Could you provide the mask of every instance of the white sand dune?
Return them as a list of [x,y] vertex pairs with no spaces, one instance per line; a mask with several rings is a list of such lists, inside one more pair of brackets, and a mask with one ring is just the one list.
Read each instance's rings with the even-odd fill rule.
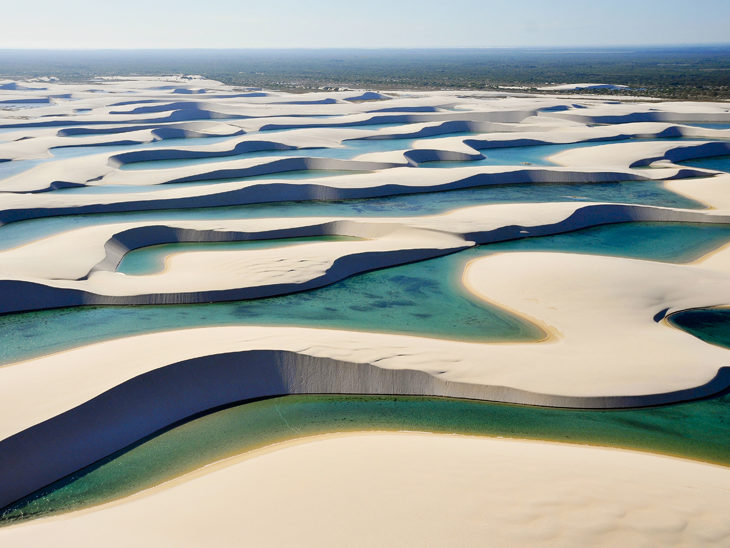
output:
[[[697,210],[626,203],[555,201],[464,206],[438,215],[375,216],[371,214],[281,218],[155,219],[69,224],[55,234],[0,251],[0,313],[92,304],[195,303],[278,295],[322,286],[361,272],[444,255],[479,244],[561,233],[623,221],[730,224],[730,174],[677,164],[685,160],[729,154],[730,130],[695,127],[692,122],[730,122],[730,108],[722,103],[619,102],[584,96],[505,96],[501,93],[326,91],[303,95],[238,89],[197,77],[106,79],[71,85],[50,81],[0,83],[0,101],[32,101],[33,109],[0,112],[0,201],[0,225],[51,216],[165,210],[307,200],[346,200],[465,188],[554,183],[661,182],[663,187],[707,206]],[[437,395],[553,406],[609,408],[662,404],[715,394],[730,384],[729,352],[668,325],[664,318],[675,311],[730,304],[730,252],[726,246],[689,265],[573,253],[519,252],[492,254],[468,263],[461,278],[466,291],[535,325],[545,333],[543,340],[472,342],[400,334],[291,326],[214,326],[158,332],[99,342],[2,366],[0,377],[0,507],[194,413],[246,399],[285,394],[332,393]],[[245,539],[257,545],[308,544],[348,544],[495,545],[695,545],[726,542],[730,533],[720,511],[729,501],[725,468],[617,451],[458,437],[382,434],[336,438],[301,444],[207,470],[197,476],[97,510],[0,529],[0,543],[22,547],[64,537],[75,544],[233,544]],[[162,272],[132,277],[116,271],[126,252],[163,243],[261,240],[323,235],[356,238],[269,248],[171,253]],[[489,156],[502,147],[579,144],[545,158],[541,164],[489,165]],[[190,160],[183,165],[145,169],[141,161]],[[443,161],[461,163],[443,170],[426,166]],[[296,158],[277,153],[299,149]],[[287,177],[293,170],[312,177]]]
[[[559,153],[552,157],[555,162],[563,165],[576,166],[590,166],[595,167],[596,165],[637,167],[649,165],[656,161],[665,160],[676,162],[697,158],[726,155],[730,152],[730,141],[709,142],[674,143],[670,142],[642,143],[640,147],[632,143],[619,143],[581,149],[571,150]],[[730,131],[724,131],[722,136],[730,137]]]

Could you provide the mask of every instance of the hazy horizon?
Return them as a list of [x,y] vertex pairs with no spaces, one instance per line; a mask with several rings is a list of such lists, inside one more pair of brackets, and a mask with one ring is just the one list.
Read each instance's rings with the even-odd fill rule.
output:
[[293,0],[281,0],[274,5],[241,3],[235,0],[210,0],[204,4],[184,3],[174,0],[109,2],[101,3],[90,0],[69,0],[62,4],[49,0],[39,0],[32,3],[16,3],[3,9],[3,18],[7,23],[0,38],[0,49],[70,49],[74,50],[121,49],[443,49],[632,47],[728,44],[727,29],[730,19],[730,3],[725,0],[697,0],[691,4],[681,0],[615,0],[610,3],[588,3],[577,0],[526,0],[512,4],[494,0],[452,0],[446,4],[440,0],[371,0],[366,4],[345,4],[332,0],[314,0],[304,3]]
[[22,47],[8,47],[0,46],[0,51],[51,52],[94,52],[115,51],[128,53],[133,52],[201,51],[264,52],[298,52],[335,51],[350,52],[365,51],[369,52],[386,51],[431,51],[435,52],[446,51],[476,51],[503,50],[526,52],[553,51],[558,53],[571,52],[589,53],[593,50],[601,53],[614,51],[624,53],[631,50],[673,49],[730,48],[730,41],[711,43],[696,43],[632,44],[594,45],[545,45],[523,46],[494,46],[472,47],[468,46],[434,47],[348,47],[334,46],[312,47],[172,47]]

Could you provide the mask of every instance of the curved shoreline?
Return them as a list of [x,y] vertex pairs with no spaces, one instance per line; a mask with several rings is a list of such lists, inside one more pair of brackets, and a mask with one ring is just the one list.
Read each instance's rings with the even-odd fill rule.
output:
[[[562,539],[576,546],[598,543],[617,535],[645,543],[661,538],[694,545],[702,541],[709,545],[730,535],[727,527],[714,528],[708,540],[706,524],[723,523],[722,509],[728,498],[725,487],[726,470],[709,465],[612,449],[438,434],[373,432],[328,436],[282,444],[274,450],[218,463],[199,473],[126,499],[127,504],[113,502],[95,509],[0,530],[3,539],[41,544],[69,530],[91,546],[108,537],[109,527],[122,522],[131,524],[118,532],[124,544],[138,544],[140,539],[174,536],[176,545],[195,545],[201,523],[206,525],[205,540],[219,545],[230,540],[240,526],[241,508],[247,516],[256,516],[256,523],[246,528],[245,539],[257,538],[256,545],[290,545],[305,537],[313,545],[340,545],[354,528],[364,528],[366,523],[378,522],[371,544],[380,545],[398,537],[398,545],[414,538],[437,539],[440,546],[460,537],[459,545],[478,537],[485,521],[473,509],[485,509],[495,535],[500,535],[500,545],[533,545],[537,539],[528,526],[535,518],[525,508],[524,499],[540,502],[536,511],[550,517],[578,511],[577,516],[562,526]],[[318,532],[328,521],[316,518],[321,509],[347,527],[344,532],[326,528],[325,533]],[[195,511],[195,519],[180,521],[178,517],[191,502],[202,499],[209,503]],[[292,526],[272,534],[272,527],[283,518]],[[401,515],[397,510],[403,504],[418,511]],[[539,531],[538,538],[553,540],[556,533]],[[344,485],[354,497],[339,499]],[[363,499],[374,510],[361,513]],[[595,485],[599,486],[586,495],[585,484]],[[244,535],[237,536],[231,545],[240,543]],[[692,503],[677,506],[676,499]],[[400,497],[384,496],[393,492],[401,493]],[[625,522],[624,515],[639,517]],[[443,514],[456,505],[456,512]],[[434,530],[423,531],[433,522]],[[445,464],[457,461],[458,468]],[[427,485],[422,479],[433,475]],[[256,498],[249,496],[259,487]]]
[[[73,247],[80,257],[76,275],[55,273],[42,263],[39,274],[14,275],[0,272],[0,284],[6,299],[0,299],[0,313],[84,305],[184,304],[257,298],[320,287],[365,271],[417,261],[458,251],[473,245],[569,232],[598,225],[638,221],[730,223],[730,214],[624,204],[554,203],[524,205],[519,213],[512,205],[492,205],[458,209],[439,215],[423,217],[358,220],[344,218],[287,220],[282,226],[265,220],[251,220],[243,229],[233,221],[229,221],[230,228],[205,221],[191,221],[115,229],[115,224],[99,239],[103,227],[79,229],[48,240],[8,250],[1,254],[7,257],[32,255],[35,248],[47,258]],[[242,285],[235,266],[224,262],[214,286],[201,281],[191,285],[184,276],[185,268],[165,274],[165,292],[150,291],[151,278],[100,278],[99,274],[113,270],[127,251],[153,244],[193,241],[222,241],[313,236],[318,235],[352,236],[371,240],[370,249],[357,250],[359,246],[340,247],[331,258],[321,254],[314,259],[323,263],[315,270],[301,269],[280,282],[273,284],[257,277]],[[266,263],[271,275],[278,274],[274,263]],[[514,210],[510,225],[504,213]],[[58,263],[69,265],[59,254]],[[79,236],[83,245],[79,253]],[[103,253],[98,247],[103,240]],[[51,240],[57,249],[50,247]]]
[[469,270],[478,261],[482,260],[482,258],[476,258],[468,261],[463,269],[460,281],[464,288],[472,295],[476,298],[489,304],[505,310],[516,317],[520,318],[524,321],[537,326],[542,330],[545,335],[543,338],[533,341],[536,343],[545,343],[556,342],[564,338],[560,331],[555,327],[536,317],[533,317],[521,311],[498,302],[489,299],[476,288],[469,280]]
[[[342,411],[353,423],[346,427],[340,422],[307,428],[301,419],[292,426],[292,417],[282,415],[277,402],[295,406],[285,401],[294,396],[237,403],[187,418],[155,433],[90,466],[37,491],[2,509],[7,516],[0,520],[0,527],[40,518],[63,518],[69,511],[77,515],[139,498],[190,480],[226,466],[297,444],[335,437],[361,434],[394,433],[429,434],[463,437],[519,440],[576,447],[585,446],[659,456],[674,459],[689,460],[725,468],[730,465],[728,460],[707,459],[705,454],[674,451],[656,440],[653,446],[639,445],[626,434],[626,440],[618,433],[618,440],[589,432],[576,439],[558,437],[564,434],[559,427],[549,434],[520,431],[516,433],[507,431],[498,419],[495,427],[485,427],[485,431],[477,433],[467,426],[449,428],[430,423],[414,426],[377,422],[373,428]],[[101,497],[85,490],[64,505],[61,498],[60,506],[34,510],[27,518],[27,505],[40,498],[44,500],[73,483],[86,480],[87,474],[92,474],[143,446],[174,435],[176,429],[189,427],[198,423],[203,424],[220,413],[252,412],[253,408],[268,407],[273,403],[287,430],[276,434],[271,433],[262,437],[253,432],[242,436],[251,438],[251,442],[241,441],[233,452],[221,449],[212,459],[206,456],[182,467],[176,463],[172,472],[156,479],[151,479],[131,488],[127,486]],[[369,396],[332,395],[332,405],[350,400],[368,405],[382,403],[383,408],[390,408],[383,397]],[[482,402],[447,398],[425,399],[424,403],[438,402],[439,406],[478,404]],[[397,396],[390,405],[402,406],[416,403],[421,398],[410,396]],[[305,398],[303,405],[309,405]]]
[[[346,362],[288,352],[254,350],[203,356],[168,365],[129,379],[81,405],[0,441],[0,461],[3,472],[3,491],[0,497],[0,506],[4,506],[184,418],[209,409],[245,400],[290,394],[318,394],[429,395],[557,407],[596,408],[618,408],[648,406],[709,396],[730,387],[730,367],[721,368],[714,379],[702,386],[668,393],[642,396],[581,397],[538,394],[507,387],[470,384],[442,380],[423,371],[383,369],[371,364]],[[46,455],[54,455],[51,462]]]

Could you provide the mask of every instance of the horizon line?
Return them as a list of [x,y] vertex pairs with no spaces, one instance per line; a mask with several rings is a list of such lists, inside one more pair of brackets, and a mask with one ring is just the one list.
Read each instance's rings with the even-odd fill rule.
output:
[[606,50],[632,48],[642,48],[646,49],[665,48],[730,47],[730,42],[711,42],[705,43],[620,44],[610,45],[552,45],[474,46],[393,46],[375,47],[353,46],[337,46],[275,47],[258,46],[242,47],[12,47],[0,46],[0,51],[17,51],[38,52],[42,51],[65,52],[77,52],[136,51],[395,51],[439,51],[478,50],[559,50],[569,48],[579,50]]

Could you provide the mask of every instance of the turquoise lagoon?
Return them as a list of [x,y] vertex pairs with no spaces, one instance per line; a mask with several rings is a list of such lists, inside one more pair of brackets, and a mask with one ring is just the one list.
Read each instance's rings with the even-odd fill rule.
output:
[[703,309],[692,309],[675,313],[667,317],[669,323],[709,343],[728,348],[730,348],[730,309],[726,308],[707,308]]
[[6,249],[63,231],[106,223],[141,221],[227,219],[277,217],[402,216],[432,215],[463,207],[495,203],[528,203],[562,201],[628,203],[693,209],[702,208],[701,204],[667,190],[660,181],[627,181],[623,182],[565,184],[555,183],[494,185],[441,192],[397,195],[379,198],[327,201],[279,202],[238,206],[173,210],[55,216],[14,222],[0,227],[0,249]]
[[709,129],[730,129],[730,123],[718,122],[683,122],[684,125],[692,126],[697,127]]
[[[465,290],[460,282],[465,262],[499,252],[530,251],[558,251],[618,256],[685,263],[730,241],[730,226],[677,223],[627,223],[601,226],[554,236],[531,238],[481,246],[438,258],[360,274],[322,288],[270,298],[209,304],[124,307],[80,307],[13,314],[0,316],[0,363],[7,363],[89,343],[134,334],[182,328],[216,325],[292,325],[412,334],[473,341],[508,340],[537,340],[544,336],[540,329],[497,307],[476,299]],[[74,325],[73,337],[69,336],[68,325]]]
[[717,156],[688,160],[680,163],[683,165],[719,171],[730,172],[730,155],[725,155],[723,156]]

